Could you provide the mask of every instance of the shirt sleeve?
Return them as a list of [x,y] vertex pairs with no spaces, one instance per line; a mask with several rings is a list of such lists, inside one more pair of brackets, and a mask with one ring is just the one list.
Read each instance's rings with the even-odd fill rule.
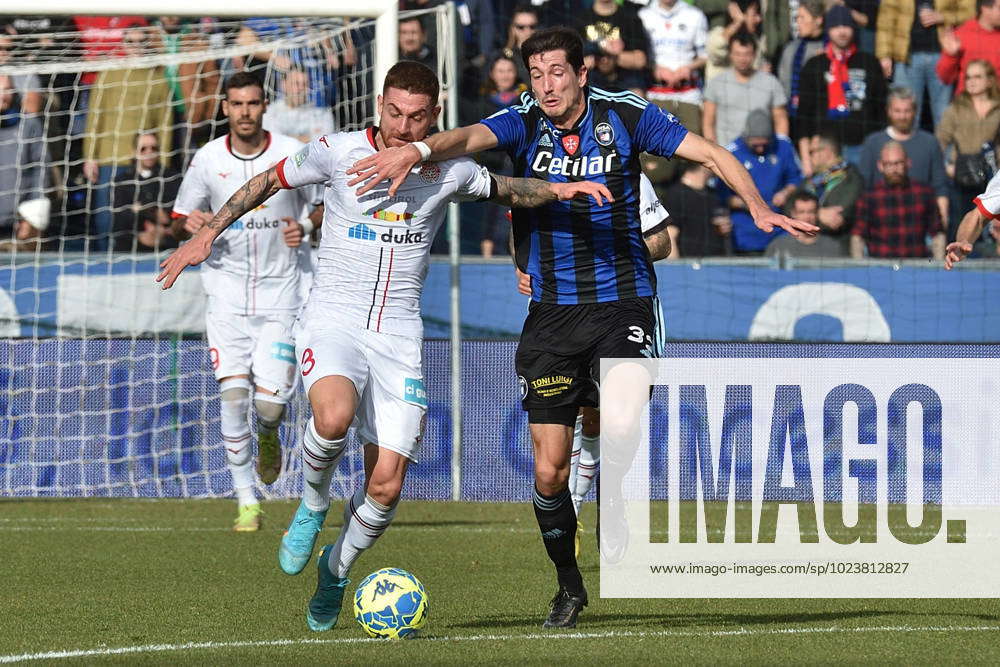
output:
[[636,126],[634,139],[639,150],[667,158],[671,157],[686,135],[688,131],[674,116],[661,110],[658,106],[649,103],[643,111]]
[[975,198],[973,202],[982,214],[989,220],[997,220],[1000,216],[1000,172],[998,172],[989,182],[984,193]]
[[644,236],[659,226],[668,219],[669,214],[658,197],[652,184],[645,174],[640,174],[640,216],[641,230]]
[[850,231],[852,235],[867,239],[868,233],[869,199],[865,194],[859,199],[856,206],[854,223]]
[[277,174],[283,188],[288,189],[315,184],[326,183],[332,178],[336,147],[341,134],[332,134],[319,137],[311,141],[294,154],[283,159],[276,165]]
[[788,99],[784,88],[779,80],[775,76],[768,74],[771,89],[772,99],[772,107],[786,106],[788,102]]
[[195,155],[183,178],[173,206],[172,217],[184,217],[196,210],[209,210],[211,206],[210,192],[204,178],[204,170],[203,166],[207,159],[203,152]]
[[523,116],[527,112],[528,104],[533,102],[526,92],[521,97],[522,103],[505,108],[482,120],[481,123],[485,125],[491,130],[498,140],[498,146],[513,155],[519,154],[524,151],[527,140],[527,131]]
[[479,165],[471,159],[466,158],[457,160],[452,166],[455,176],[456,188],[450,199],[454,201],[467,201],[482,200],[489,197],[491,188],[491,177],[486,167]]

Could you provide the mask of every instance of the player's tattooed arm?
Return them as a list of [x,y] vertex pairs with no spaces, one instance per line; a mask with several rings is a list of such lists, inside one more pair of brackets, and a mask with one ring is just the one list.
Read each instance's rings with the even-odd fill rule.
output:
[[216,236],[241,216],[257,207],[280,190],[282,186],[278,177],[276,167],[272,167],[266,171],[253,177],[237,190],[215,215],[211,221],[206,225]]
[[533,178],[517,178],[492,174],[495,186],[489,200],[515,208],[529,208],[541,206],[558,201],[564,201],[579,196],[592,196],[600,207],[606,202],[614,201],[610,191],[602,184],[589,181],[562,183],[555,183]]

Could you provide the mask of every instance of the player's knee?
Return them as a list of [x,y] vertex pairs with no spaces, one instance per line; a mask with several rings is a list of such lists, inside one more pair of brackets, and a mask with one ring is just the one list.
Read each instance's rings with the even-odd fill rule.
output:
[[623,446],[627,444],[639,434],[638,421],[635,415],[628,413],[622,413],[618,414],[607,414],[602,417],[600,426],[598,433],[613,446]]
[[267,395],[259,392],[255,395],[254,404],[255,411],[259,421],[269,426],[276,427],[282,420],[285,410],[286,404],[284,400],[276,396]]
[[373,479],[369,482],[367,493],[372,499],[379,503],[388,507],[393,507],[398,501],[400,497],[403,483],[402,479],[391,478],[383,480]]
[[322,438],[326,440],[339,440],[345,437],[353,419],[353,415],[345,414],[335,409],[320,409],[313,412],[313,423],[317,434]]
[[559,466],[547,461],[537,461],[535,467],[535,484],[538,489],[543,495],[550,496],[554,496],[567,488],[568,484],[569,470],[569,466]]

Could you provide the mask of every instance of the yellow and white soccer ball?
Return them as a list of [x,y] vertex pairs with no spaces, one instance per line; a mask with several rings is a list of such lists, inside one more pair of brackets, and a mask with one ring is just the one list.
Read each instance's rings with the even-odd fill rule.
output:
[[354,610],[356,620],[370,637],[388,639],[413,638],[426,621],[428,612],[428,599],[424,588],[420,581],[410,573],[399,568],[384,568],[371,574],[361,581],[356,590],[354,598]]

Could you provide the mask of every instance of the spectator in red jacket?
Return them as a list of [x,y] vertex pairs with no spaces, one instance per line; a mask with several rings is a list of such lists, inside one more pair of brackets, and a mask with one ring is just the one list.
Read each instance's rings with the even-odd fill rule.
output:
[[987,60],[1000,72],[1000,0],[976,0],[977,14],[975,19],[970,19],[953,31],[949,30],[944,31],[940,38],[942,53],[937,65],[937,75],[946,84],[957,83],[956,90],[960,91],[964,90],[965,71],[969,62],[978,59]]

